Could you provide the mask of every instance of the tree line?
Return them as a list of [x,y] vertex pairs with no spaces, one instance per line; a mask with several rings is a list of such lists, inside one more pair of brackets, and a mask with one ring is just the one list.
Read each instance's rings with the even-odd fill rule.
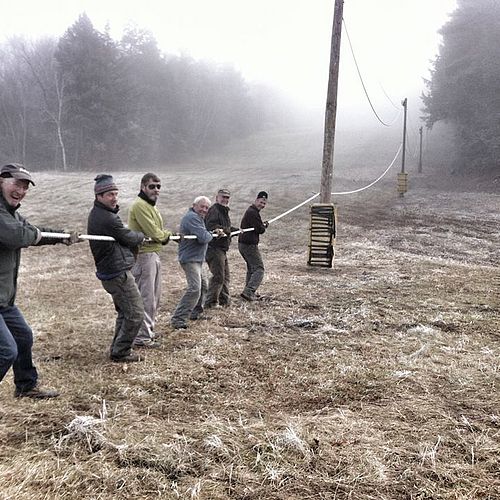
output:
[[427,126],[432,127],[436,122],[443,121],[452,125],[455,132],[456,165],[464,173],[478,172],[483,173],[498,172],[500,165],[500,2],[496,0],[458,0],[457,8],[453,13],[449,21],[441,28],[442,42],[438,56],[434,62],[430,80],[426,82],[427,92],[423,94],[424,109]]
[[0,47],[0,160],[17,161],[42,168],[73,170],[153,165],[180,160],[215,149],[236,138],[240,138],[267,127],[282,124],[286,119],[280,102],[262,86],[251,85],[231,66],[211,64],[184,56],[162,54],[152,33],[130,24],[119,41],[112,40],[108,32],[97,31],[85,13],[61,37],[29,41],[22,37],[11,38]]

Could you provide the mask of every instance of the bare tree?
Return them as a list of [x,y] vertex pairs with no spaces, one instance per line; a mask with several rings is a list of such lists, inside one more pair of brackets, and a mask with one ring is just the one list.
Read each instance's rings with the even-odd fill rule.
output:
[[[30,70],[36,84],[40,89],[44,106],[43,111],[55,125],[57,141],[61,154],[61,160],[63,171],[67,170],[66,150],[64,141],[63,130],[64,91],[65,87],[64,77],[58,69],[54,54],[56,48],[57,42],[51,39],[47,39],[38,42],[35,47],[29,47],[25,41],[19,41],[18,46],[22,59]],[[57,152],[55,158],[55,164],[57,161]]]

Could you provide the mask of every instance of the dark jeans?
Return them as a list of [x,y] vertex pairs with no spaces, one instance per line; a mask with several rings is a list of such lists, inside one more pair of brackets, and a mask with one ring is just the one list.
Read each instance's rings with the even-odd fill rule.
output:
[[239,251],[246,263],[247,267],[246,281],[245,286],[244,293],[252,297],[262,282],[264,275],[264,270],[265,272],[263,261],[257,244],[255,245],[239,243],[238,245]]
[[171,318],[171,324],[175,326],[185,325],[189,318],[199,315],[203,310],[203,302],[207,287],[206,278],[203,273],[203,262],[189,262],[180,264],[185,273],[187,284],[187,288],[184,294],[180,300]]
[[0,382],[11,367],[13,367],[14,381],[16,388],[19,392],[26,392],[33,388],[37,383],[38,375],[32,359],[33,333],[17,306],[9,306],[0,309]]
[[115,325],[115,334],[111,346],[110,354],[112,358],[118,358],[130,355],[132,344],[140,329],[144,316],[144,308],[142,298],[136,284],[135,280],[130,271],[126,271],[121,275],[110,280],[105,280],[101,282],[104,289],[112,296],[116,311],[118,313]]
[[205,302],[205,306],[210,307],[218,304],[223,305],[230,305],[230,299],[229,290],[230,274],[227,256],[225,251],[219,248],[209,247],[207,248],[206,260],[212,275],[209,282],[207,296]]

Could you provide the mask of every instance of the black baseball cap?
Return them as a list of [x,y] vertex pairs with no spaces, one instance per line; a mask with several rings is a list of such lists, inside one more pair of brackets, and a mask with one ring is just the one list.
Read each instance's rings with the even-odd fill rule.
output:
[[32,178],[30,173],[22,164],[16,163],[9,163],[11,164],[4,165],[1,169],[0,173],[0,177],[7,178],[13,178],[22,180],[26,180],[34,186],[35,184]]

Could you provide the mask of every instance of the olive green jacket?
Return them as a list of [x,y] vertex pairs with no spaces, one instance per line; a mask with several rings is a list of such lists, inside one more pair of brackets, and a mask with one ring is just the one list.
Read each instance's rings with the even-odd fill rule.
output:
[[139,253],[154,252],[159,252],[162,246],[167,243],[172,233],[163,227],[163,220],[159,211],[155,206],[139,196],[138,196],[130,208],[128,218],[128,226],[130,230],[142,232],[146,237],[152,240],[144,243],[139,247]]
[[45,228],[38,228],[28,223],[17,211],[19,205],[15,208],[8,205],[0,192],[0,308],[2,308],[14,305],[17,287],[17,281],[21,255],[21,249],[33,245],[54,244],[62,241],[61,240],[50,238],[41,238],[41,232],[65,232],[60,230],[53,230]]

